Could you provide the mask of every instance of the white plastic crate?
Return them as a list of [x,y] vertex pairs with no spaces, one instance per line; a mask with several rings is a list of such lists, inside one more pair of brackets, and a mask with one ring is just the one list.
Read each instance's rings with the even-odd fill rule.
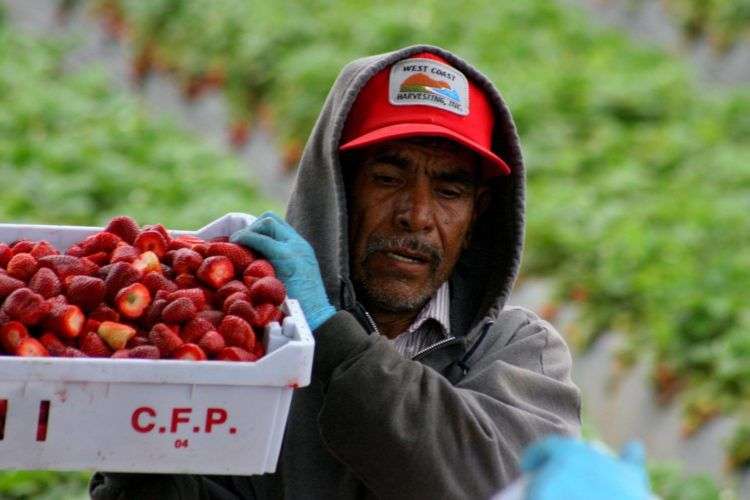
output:
[[[314,348],[313,338],[298,303],[288,299],[282,307],[287,316],[282,325],[273,322],[267,329],[264,341],[269,352],[257,362],[243,362],[76,358],[36,358],[0,357],[0,400],[7,400],[7,414],[0,442],[0,469],[43,470],[91,470],[141,472],[226,474],[245,475],[275,471],[294,388],[309,384]],[[9,242],[19,239],[48,240],[61,250],[102,229],[91,227],[20,225],[0,224],[0,241]],[[173,235],[195,234],[206,239],[229,234],[249,224],[255,218],[244,214],[230,213],[197,231],[170,231]],[[40,417],[48,406],[46,436],[38,435]]]

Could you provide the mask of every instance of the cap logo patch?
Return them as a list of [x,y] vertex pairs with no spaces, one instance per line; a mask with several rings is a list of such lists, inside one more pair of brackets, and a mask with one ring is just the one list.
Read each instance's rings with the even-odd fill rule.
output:
[[413,58],[397,62],[391,69],[389,84],[389,102],[394,105],[422,105],[434,107],[460,115],[465,116],[469,114],[468,81],[462,73],[447,65],[431,59],[421,58]]

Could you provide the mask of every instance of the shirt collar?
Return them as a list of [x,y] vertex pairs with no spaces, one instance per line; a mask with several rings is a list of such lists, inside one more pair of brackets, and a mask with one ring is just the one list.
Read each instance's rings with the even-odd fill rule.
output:
[[437,321],[442,327],[443,333],[447,338],[450,334],[449,303],[450,305],[449,296],[450,292],[447,280],[435,293],[429,302],[423,308],[412,323],[404,333],[407,334],[412,333],[421,327],[424,322],[430,319]]

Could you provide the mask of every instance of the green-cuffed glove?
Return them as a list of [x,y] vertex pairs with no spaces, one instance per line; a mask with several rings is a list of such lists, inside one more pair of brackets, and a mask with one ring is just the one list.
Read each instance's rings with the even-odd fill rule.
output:
[[230,238],[231,242],[244,245],[264,255],[273,265],[280,280],[284,283],[289,297],[298,301],[304,313],[311,330],[315,330],[337,312],[330,303],[326,294],[317,260],[314,251],[308,242],[297,233],[291,226],[278,216],[270,212],[265,212],[254,221],[251,225],[236,232]]
[[644,467],[645,459],[642,444],[635,442],[626,444],[618,457],[577,439],[558,437],[550,437],[529,447],[524,454],[521,465],[525,475],[529,475],[529,481],[526,491],[526,500],[561,500],[565,499],[594,500],[614,499],[623,500],[647,500],[652,498],[647,475]]

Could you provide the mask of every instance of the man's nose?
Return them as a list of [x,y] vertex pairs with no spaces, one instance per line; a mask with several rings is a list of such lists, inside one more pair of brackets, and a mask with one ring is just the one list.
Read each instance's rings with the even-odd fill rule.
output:
[[407,189],[405,189],[397,207],[395,218],[396,225],[401,229],[411,232],[422,232],[431,230],[434,226],[434,210],[433,201],[431,190],[428,182],[421,181],[417,181]]

